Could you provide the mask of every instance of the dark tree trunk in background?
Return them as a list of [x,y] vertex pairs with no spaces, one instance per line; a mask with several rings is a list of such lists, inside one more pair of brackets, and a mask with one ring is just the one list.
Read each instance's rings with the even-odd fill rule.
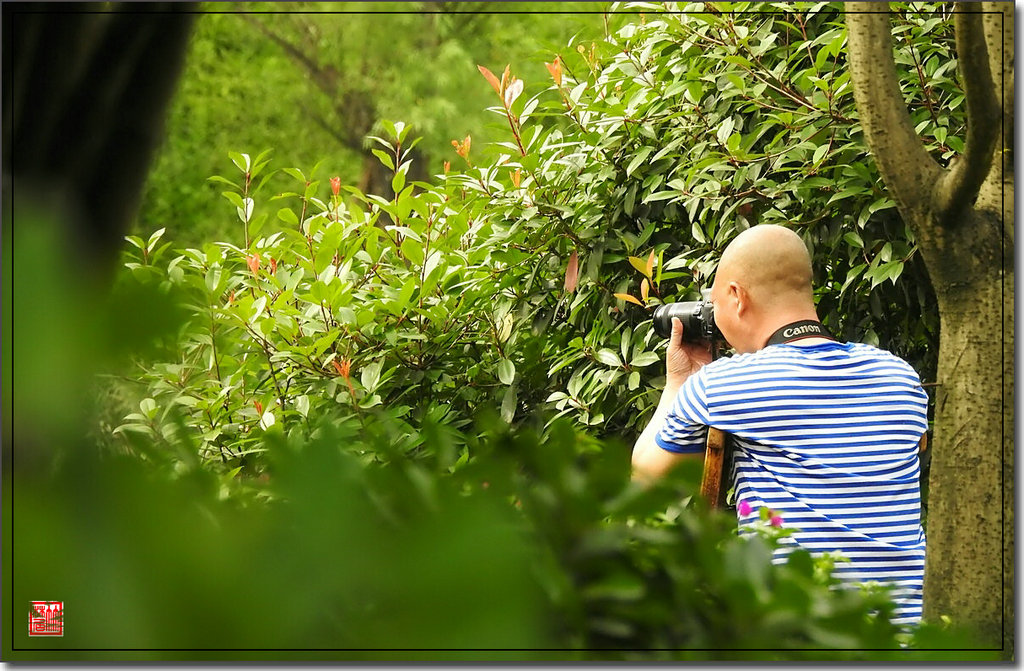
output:
[[3,5],[3,180],[5,196],[9,199],[16,184],[18,204],[37,206],[64,222],[67,241],[83,271],[97,271],[101,277],[110,278],[122,239],[137,208],[152,155],[162,137],[167,108],[181,71],[197,6],[184,3],[90,4],[24,3]]

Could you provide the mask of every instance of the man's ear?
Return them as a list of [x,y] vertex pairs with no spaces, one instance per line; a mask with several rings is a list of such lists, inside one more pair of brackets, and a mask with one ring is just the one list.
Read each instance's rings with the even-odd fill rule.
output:
[[749,307],[749,294],[743,286],[734,281],[729,283],[727,293],[730,302],[738,317],[743,315]]

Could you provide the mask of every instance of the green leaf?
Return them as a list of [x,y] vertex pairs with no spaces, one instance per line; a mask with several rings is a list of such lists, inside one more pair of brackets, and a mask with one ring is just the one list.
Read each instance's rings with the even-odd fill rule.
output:
[[207,178],[207,181],[224,184],[232,187],[236,189],[241,190],[241,186],[221,176],[211,176]]
[[703,86],[701,82],[697,80],[692,80],[687,82],[685,92],[691,103],[695,104],[699,103],[703,94]]
[[218,266],[212,266],[207,272],[205,276],[205,285],[210,293],[213,294],[219,293],[219,288],[221,283],[222,269]]
[[225,191],[221,195],[225,198],[237,208],[243,208],[244,204],[242,198],[242,196],[235,192]]
[[869,213],[873,213],[880,210],[892,208],[896,206],[895,201],[888,197],[884,196],[875,200],[868,208]]
[[424,260],[424,252],[422,244],[407,236],[401,243],[401,250],[404,256],[411,262],[417,265],[421,265]]
[[617,368],[622,366],[622,362],[617,353],[609,349],[605,348],[597,351],[595,354],[595,358],[602,363],[611,367]]
[[267,297],[266,295],[262,295],[254,301],[252,306],[253,314],[248,321],[253,324],[262,314],[266,307]]
[[360,381],[363,387],[369,392],[375,391],[379,382],[382,364],[379,362],[373,362],[363,367],[360,374]]
[[405,185],[406,178],[403,172],[396,172],[393,177],[391,182],[393,191],[397,193],[401,192],[401,191]]
[[277,214],[278,219],[289,225],[296,226],[298,225],[298,217],[292,209],[288,208],[281,208]]
[[299,170],[295,168],[285,168],[281,171],[291,176],[304,185],[308,181],[304,174]]
[[310,408],[310,403],[308,395],[303,394],[295,398],[294,404],[297,411],[304,417],[308,417],[308,413]]
[[409,277],[404,283],[396,300],[396,305],[399,310],[404,309],[408,304],[417,286],[417,281],[415,277]]
[[511,385],[514,380],[516,369],[513,362],[506,358],[501,358],[498,362],[497,369],[497,373],[500,381],[506,385]]
[[409,227],[405,226],[388,225],[384,227],[387,231],[399,234],[405,238],[410,238],[421,244],[422,242],[422,238],[415,230]]
[[423,276],[425,279],[430,278],[433,272],[441,261],[442,255],[440,251],[434,249],[424,263]]
[[156,244],[165,232],[166,228],[160,228],[151,235],[146,245],[147,252],[151,252]]
[[392,156],[381,149],[374,148],[370,150],[380,161],[380,162],[390,170],[394,171],[395,167]]
[[517,387],[509,386],[505,393],[501,405],[500,414],[502,419],[507,423],[511,424],[514,418],[518,400]]
[[201,403],[201,400],[195,397],[187,395],[179,395],[174,400],[175,403],[188,407],[195,407]]
[[716,131],[716,137],[721,145],[725,145],[728,138],[731,134],[734,128],[734,123],[731,117],[726,117]]
[[854,186],[852,187],[847,187],[835,194],[827,201],[826,205],[829,205],[840,200],[854,196],[858,196],[870,190],[866,187],[860,186]]
[[829,145],[821,145],[815,149],[812,159],[812,164],[818,164],[823,160],[829,149]]
[[234,152],[228,152],[228,156],[240,171],[247,172],[251,169],[251,160],[249,154]]
[[630,366],[635,367],[644,367],[660,361],[661,357],[655,352],[644,352],[630,360]]
[[254,200],[251,198],[244,198],[242,201],[242,206],[236,207],[236,211],[240,220],[243,222],[247,222],[251,219],[254,206]]
[[156,416],[157,410],[157,406],[156,401],[152,398],[145,398],[140,402],[139,406],[143,413],[147,418],[152,419]]
[[848,273],[845,281],[840,290],[840,294],[845,293],[846,289],[862,274],[867,266],[867,264],[860,264],[850,269]]
[[646,145],[637,152],[626,168],[626,175],[628,176],[632,174],[639,165],[643,163],[652,152],[656,148],[650,145]]
[[313,345],[312,355],[314,358],[319,357],[325,352],[330,345],[334,343],[338,336],[338,331],[332,331],[321,337]]
[[[410,128],[402,121],[395,121],[393,127],[393,134],[399,143],[403,142]],[[409,148],[410,150],[417,140],[414,140],[412,145]]]
[[623,330],[622,336],[620,342],[620,351],[623,361],[627,360],[633,333],[628,327]]

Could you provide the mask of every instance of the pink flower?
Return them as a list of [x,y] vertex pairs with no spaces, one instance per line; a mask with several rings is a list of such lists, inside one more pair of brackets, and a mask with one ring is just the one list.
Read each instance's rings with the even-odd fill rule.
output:
[[254,253],[254,254],[247,256],[247,263],[249,268],[254,275],[258,275],[259,270],[260,266],[260,262],[261,258],[259,253]]
[[752,510],[752,508],[749,503],[745,500],[740,500],[737,506],[737,510],[740,516],[746,516],[750,514]]
[[333,195],[337,196],[340,193],[341,183],[340,177],[330,177],[330,183]]
[[783,518],[778,515],[773,515],[770,520],[771,526],[776,527],[781,527],[783,523]]

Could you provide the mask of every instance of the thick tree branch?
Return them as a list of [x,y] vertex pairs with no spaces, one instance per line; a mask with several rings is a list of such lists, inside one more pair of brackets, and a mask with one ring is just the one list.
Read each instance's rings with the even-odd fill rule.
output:
[[1000,133],[999,121],[1002,111],[993,86],[983,26],[983,14],[958,2],[954,19],[958,57],[966,104],[967,128],[964,154],[953,162],[941,181],[935,185],[936,214],[941,225],[951,227],[965,220],[963,213],[972,205],[988,173]]
[[261,21],[248,14],[238,14],[241,18],[258,29],[264,35],[280,46],[288,55],[300,64],[307,70],[317,87],[330,97],[336,95],[338,90],[338,81],[337,72],[330,68],[322,68],[315,57],[305,52],[296,45],[268,27]]
[[1000,120],[1001,134],[988,176],[978,196],[977,206],[994,212],[1002,211],[1004,241],[1012,248],[1015,236],[1013,203],[1014,199],[1014,102],[1015,98],[1014,71],[1014,5],[1004,2],[986,2],[981,4],[983,14],[983,27],[994,93],[1000,104],[1002,115]]
[[336,130],[336,124],[331,123],[321,115],[311,109],[308,105],[302,104],[301,108],[303,112],[327,133],[337,141],[340,145],[358,149],[357,147],[352,147],[351,138],[347,137]]
[[982,18],[989,65],[997,97],[1002,97],[1003,128],[1005,137],[1013,138],[1014,86],[1014,5],[1006,2],[984,2],[980,4],[984,13]]
[[848,55],[854,94],[865,138],[887,185],[905,218],[912,219],[911,213],[923,213],[933,209],[932,190],[944,172],[929,154],[912,126],[899,84],[893,54],[893,46],[888,4],[884,2],[846,2],[846,21],[848,28]]
[[322,66],[316,55],[303,50],[300,46],[269,27],[259,20],[250,15],[240,14],[242,18],[283,49],[285,53],[307,71],[314,84],[331,100],[337,115],[345,122],[338,126],[344,130],[340,132],[330,129],[326,120],[318,116],[316,120],[346,147],[358,151],[362,150],[364,136],[369,132],[372,125],[374,114],[373,106],[366,101],[366,96],[358,91],[343,91],[339,72],[332,65]]

